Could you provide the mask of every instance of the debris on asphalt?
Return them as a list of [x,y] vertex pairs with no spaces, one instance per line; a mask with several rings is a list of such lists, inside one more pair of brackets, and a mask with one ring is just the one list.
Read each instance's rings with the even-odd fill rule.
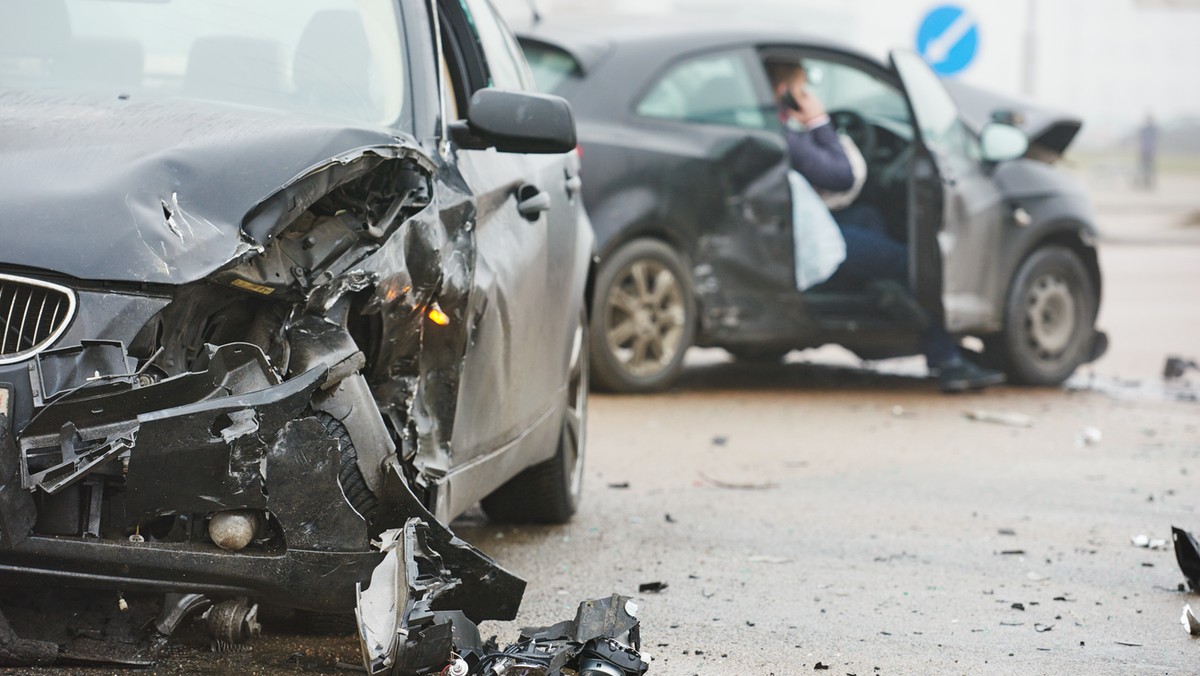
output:
[[1001,555],[1025,555],[1026,551],[1022,549],[1012,549],[1010,550],[1002,550],[998,553]]
[[1190,604],[1184,606],[1180,621],[1189,635],[1200,637],[1200,621],[1191,608]]
[[1045,576],[1041,575],[1034,571],[1029,571],[1026,576],[1030,581],[1037,582],[1045,581],[1050,579]]
[[1043,633],[1051,631],[1055,625],[1046,625],[1038,623],[1035,623],[1034,628],[1039,633]]
[[373,570],[368,588],[359,587],[356,612],[363,663],[368,674],[452,674],[558,676],[566,668],[578,673],[618,676],[640,676],[650,668],[640,653],[640,624],[636,618],[637,606],[630,598],[618,595],[579,604],[575,618],[546,627],[523,629],[518,642],[501,649],[494,640],[482,641],[476,622],[464,610],[446,610],[462,600],[454,595],[459,583],[440,554],[431,547],[431,526],[413,517],[403,529],[386,530],[378,539],[385,559]]
[[993,423],[1012,427],[1023,428],[1029,428],[1033,427],[1035,421],[1032,417],[1020,413],[1004,411],[993,411],[978,409],[964,412],[965,417],[973,421]]
[[1082,430],[1076,439],[1076,446],[1079,448],[1095,446],[1099,445],[1102,440],[1102,432],[1098,428],[1089,426]]
[[711,485],[717,488],[735,490],[765,490],[778,488],[778,484],[770,481],[755,483],[742,483],[725,481],[712,478],[701,472],[700,474],[701,479]]
[[1191,533],[1180,528],[1172,527],[1175,554],[1178,564],[1193,592],[1200,592],[1200,544]]
[[1011,608],[1016,610],[1025,611],[1025,607],[1023,603],[1017,602],[1011,604]]
[[779,564],[783,564],[791,562],[792,558],[764,555],[753,555],[748,557],[748,561],[752,563]]
[[630,482],[626,481],[621,482],[613,482],[608,484],[608,488],[613,489],[626,489],[630,488]]
[[638,588],[639,593],[658,593],[668,588],[668,583],[658,581],[649,582],[640,584]]
[[1130,540],[1132,545],[1139,548],[1146,548],[1154,550],[1167,549],[1167,542],[1163,539],[1151,539],[1148,535],[1140,534],[1135,536],[1131,536]]
[[1131,642],[1115,641],[1114,644],[1118,645],[1130,647],[1142,647],[1143,644]]
[[712,437],[711,443],[714,446],[722,447],[727,445],[728,441],[728,437],[719,435]]
[[1009,528],[1000,528],[997,532],[998,535],[1005,536],[1016,536],[1016,532],[1015,529]]
[[673,518],[671,514],[669,513],[665,513],[664,518],[666,523],[677,523],[677,520]]
[[830,666],[824,664],[818,661],[814,666],[814,670],[829,670]]
[[1163,374],[1164,379],[1170,380],[1180,378],[1189,370],[1200,370],[1200,366],[1193,360],[1177,356],[1168,356],[1164,365]]

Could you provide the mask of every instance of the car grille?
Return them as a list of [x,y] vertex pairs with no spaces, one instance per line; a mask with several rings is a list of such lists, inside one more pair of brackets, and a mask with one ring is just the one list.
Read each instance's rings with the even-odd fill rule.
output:
[[37,280],[0,274],[0,364],[12,363],[26,359],[53,343],[64,332],[74,315],[76,304],[74,293],[68,288]]

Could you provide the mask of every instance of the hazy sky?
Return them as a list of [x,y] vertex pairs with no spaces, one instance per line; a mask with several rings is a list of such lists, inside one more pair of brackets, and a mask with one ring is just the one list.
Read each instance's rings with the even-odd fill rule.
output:
[[[662,15],[678,13],[751,21],[765,21],[841,40],[882,58],[891,47],[914,48],[918,26],[927,12],[941,5],[954,4],[964,8],[979,31],[979,51],[971,65],[956,78],[1018,96],[1030,88],[1033,100],[1084,117],[1087,142],[1102,143],[1126,132],[1151,112],[1163,123],[1185,117],[1200,117],[1200,0],[915,0],[556,0],[536,0],[547,17],[587,13]],[[527,0],[494,0],[514,25],[527,24],[529,13]],[[1026,36],[1032,26],[1035,72],[1027,87],[1024,81]]]

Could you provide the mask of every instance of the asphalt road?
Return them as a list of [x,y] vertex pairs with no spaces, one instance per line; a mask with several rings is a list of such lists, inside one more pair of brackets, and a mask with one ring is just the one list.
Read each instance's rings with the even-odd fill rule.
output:
[[[1181,227],[1199,207],[1196,178],[1149,198],[1094,185],[1106,242],[1101,255],[1107,283],[1100,324],[1111,333],[1112,349],[1105,359],[1080,373],[1068,389],[997,388],[975,396],[942,396],[915,359],[865,366],[835,347],[791,355],[785,366],[749,367],[731,362],[721,351],[695,351],[677,389],[652,397],[595,396],[592,400],[585,501],[576,520],[564,527],[517,528],[488,525],[476,511],[455,523],[457,532],[530,581],[518,622],[485,625],[483,634],[513,640],[520,625],[546,624],[572,617],[579,601],[619,592],[637,597],[652,674],[799,674],[827,665],[831,674],[1197,674],[1200,646],[1178,624],[1184,603],[1200,608],[1200,596],[1182,593],[1173,552],[1132,547],[1132,535],[1169,539],[1171,524],[1200,531],[1200,410],[1193,382],[1166,385],[1159,376],[1166,354],[1200,355],[1200,227]],[[180,637],[159,666],[164,672],[337,671],[337,661],[354,662],[357,646],[352,637],[312,638],[271,631],[250,654],[213,657],[197,635]],[[1033,421],[1027,428],[967,419],[974,410],[1023,414]],[[645,582],[665,582],[661,593],[638,593]]]
[[[1001,387],[974,396],[942,396],[915,359],[864,367],[837,348],[793,354],[783,367],[749,367],[731,362],[719,351],[696,352],[677,390],[653,397],[596,396],[592,399],[586,502],[576,521],[562,528],[503,528],[465,520],[456,530],[531,581],[518,624],[543,624],[571,616],[578,600],[620,592],[637,596],[653,674],[797,674],[825,664],[835,674],[1200,674],[1200,641],[1188,637],[1178,621],[1185,602],[1200,609],[1200,595],[1184,594],[1172,551],[1135,548],[1129,537],[1141,534],[1169,540],[1172,524],[1200,532],[1200,413],[1192,383],[1165,385],[1160,374],[1166,354],[1200,355],[1200,227],[1180,227],[1196,193],[1185,181],[1154,198],[1097,188],[1097,204],[1107,240],[1101,254],[1107,283],[1100,325],[1111,333],[1112,349],[1106,358],[1079,374],[1068,390]],[[1020,413],[1033,420],[1029,428],[970,420],[963,414],[975,410]],[[667,582],[661,594],[637,594],[640,582]],[[490,628],[511,639],[513,628]]]

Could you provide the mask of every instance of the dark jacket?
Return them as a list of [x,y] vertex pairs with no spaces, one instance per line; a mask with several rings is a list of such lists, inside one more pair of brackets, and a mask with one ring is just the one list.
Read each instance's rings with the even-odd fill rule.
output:
[[791,166],[804,177],[815,189],[833,192],[839,192],[851,189],[856,181],[851,164],[845,153],[835,129],[831,123],[827,122],[807,131],[797,131],[785,125],[785,136],[787,141]]

